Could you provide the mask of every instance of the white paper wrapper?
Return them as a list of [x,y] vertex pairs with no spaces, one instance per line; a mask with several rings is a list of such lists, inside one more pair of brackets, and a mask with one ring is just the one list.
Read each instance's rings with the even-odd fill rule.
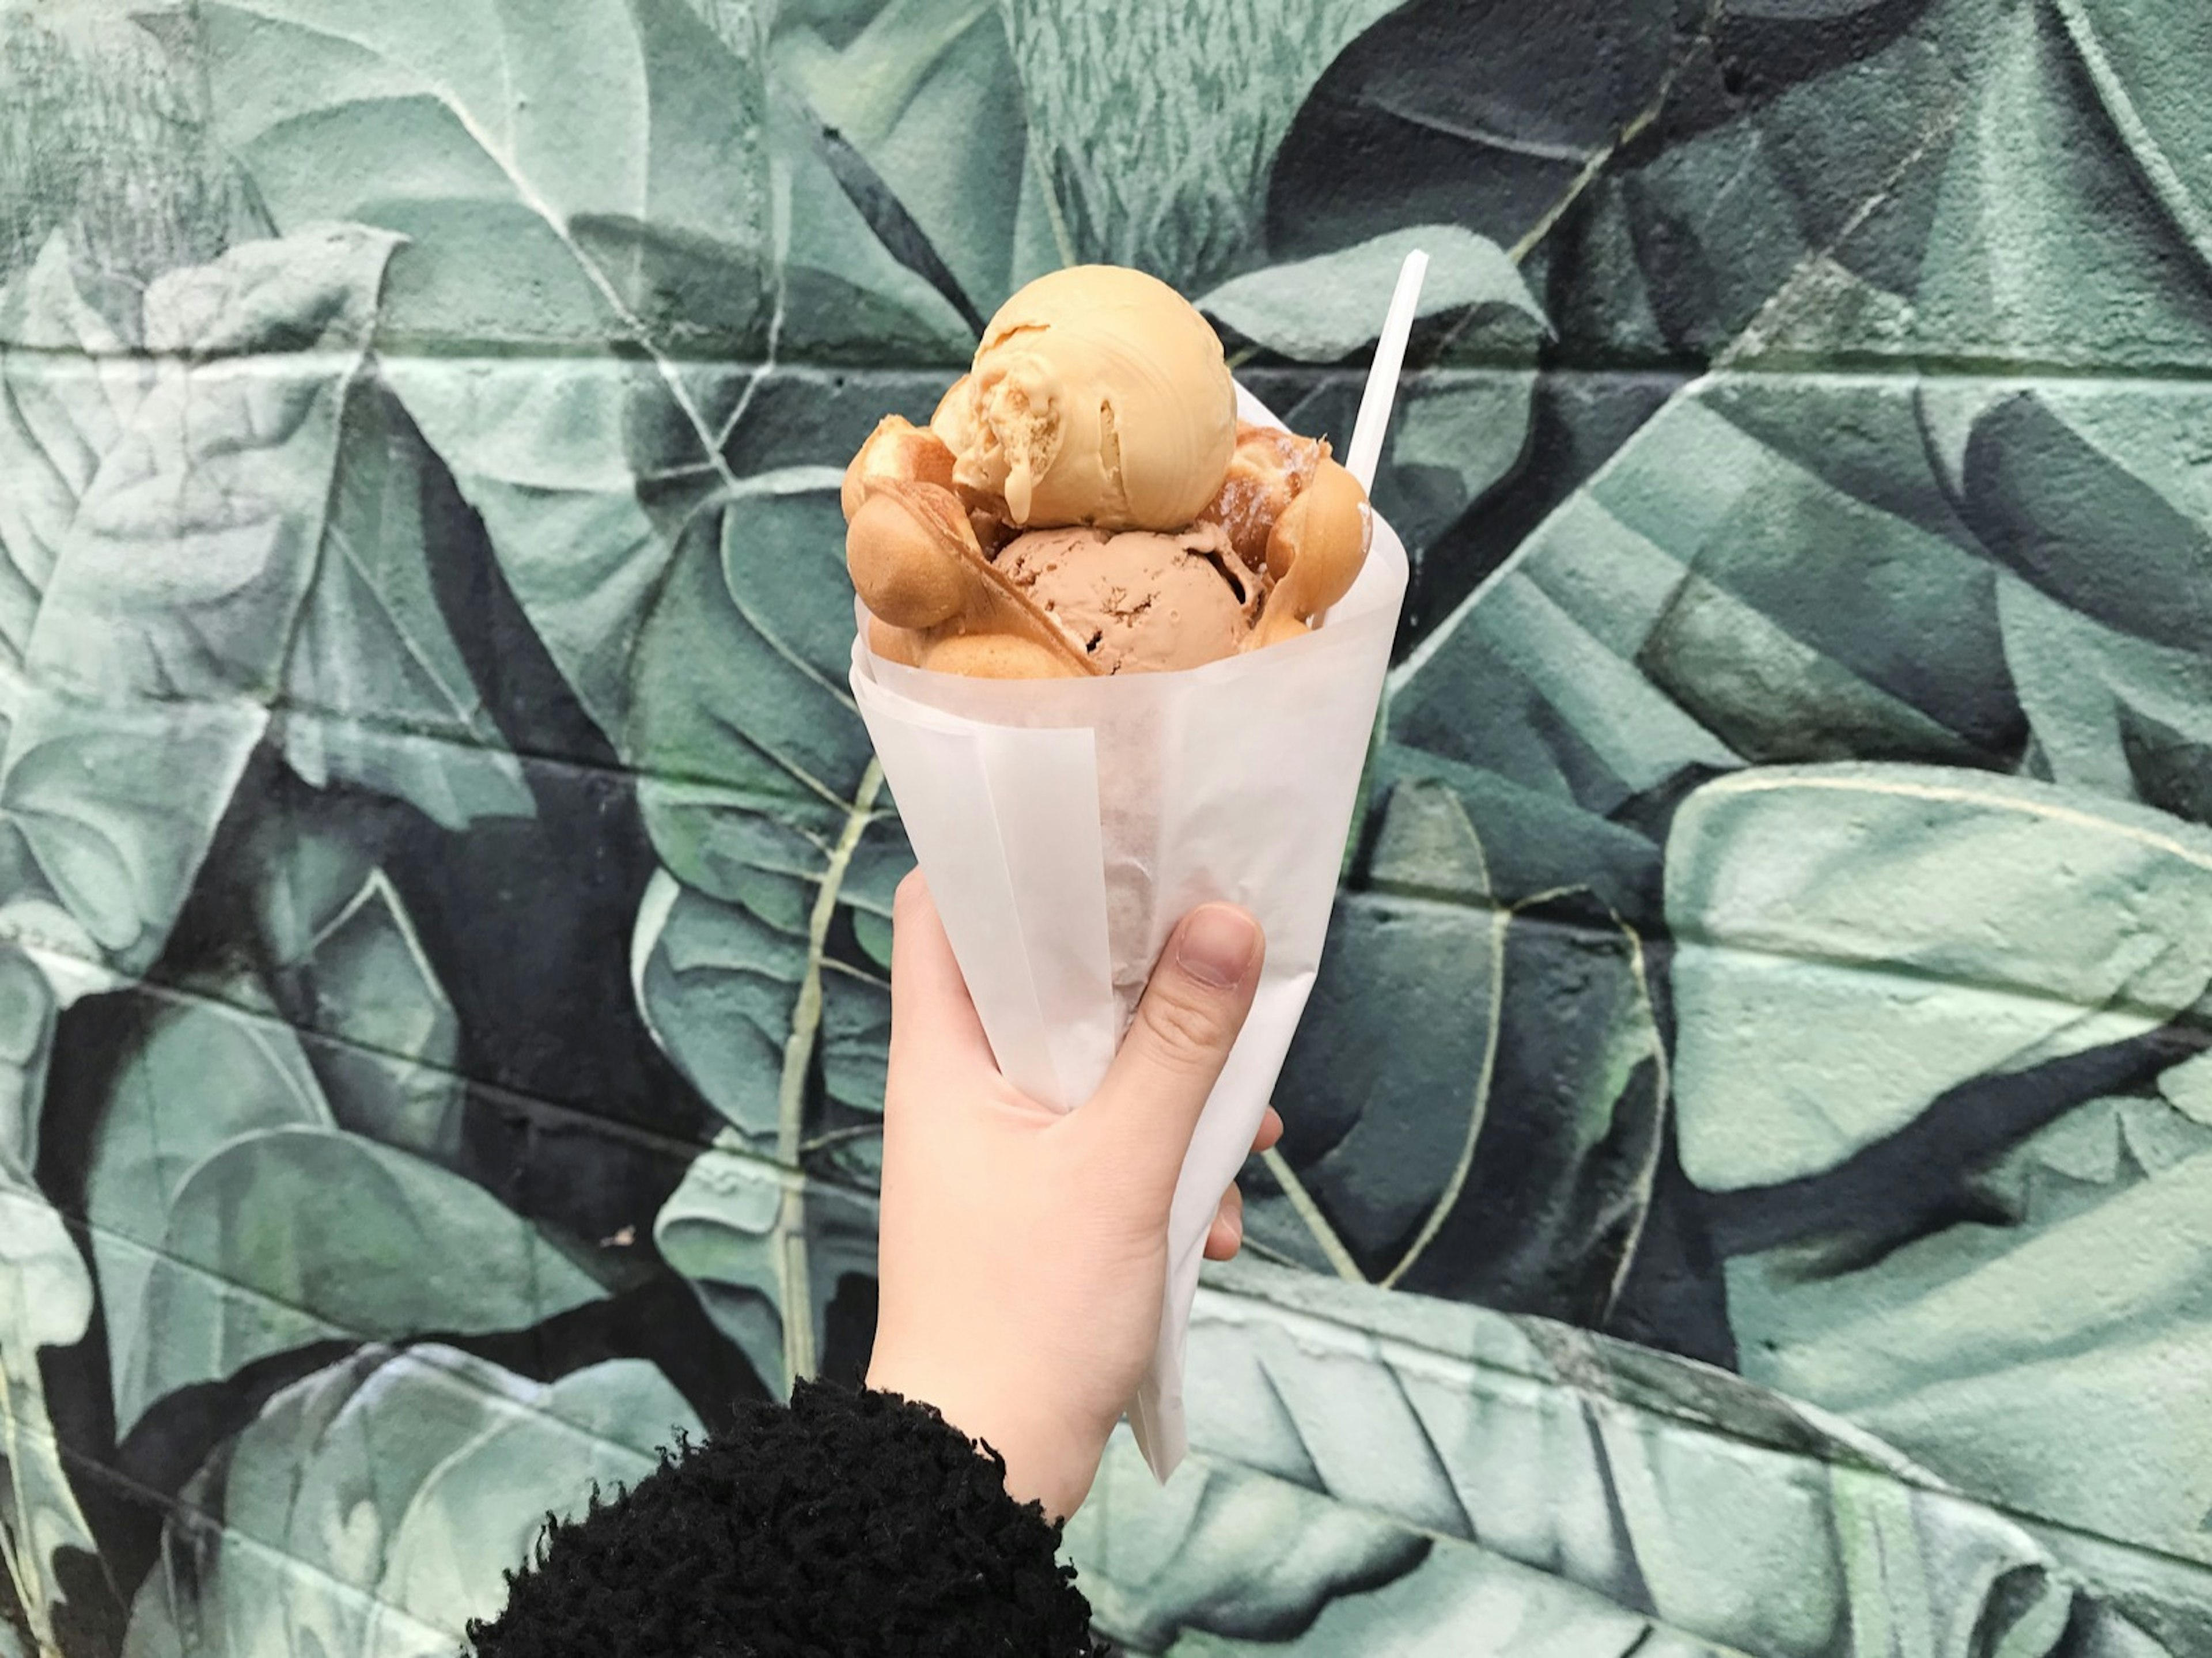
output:
[[[1019,1089],[1054,1108],[1075,1108],[1101,1082],[1151,969],[1179,918],[1204,901],[1231,900],[1257,915],[1267,937],[1265,968],[1250,1016],[1201,1119],[1180,1177],[1170,1220],[1169,1284],[1158,1347],[1128,1417],[1149,1465],[1164,1481],[1187,1449],[1182,1389],[1185,1339],[1206,1234],[1220,1194],[1244,1163],[1314,981],[1408,574],[1403,544],[1380,518],[1358,582],[1310,635],[1190,671],[1078,679],[990,682],[912,670],[877,659],[855,638],[852,689],[1001,1070]],[[1281,423],[1239,388],[1245,420]]]

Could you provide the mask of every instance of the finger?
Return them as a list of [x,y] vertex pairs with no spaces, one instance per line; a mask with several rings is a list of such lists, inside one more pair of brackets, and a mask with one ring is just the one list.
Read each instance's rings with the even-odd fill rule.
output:
[[1240,1188],[1233,1183],[1224,1193],[1217,1213],[1211,1224],[1204,1248],[1205,1259],[1224,1262],[1233,1258],[1241,1248],[1243,1229],[1243,1206]]
[[1266,1109],[1252,1147],[1253,1152],[1256,1154],[1268,1151],[1279,1142],[1284,1133],[1284,1121],[1273,1107],[1270,1106]]
[[1163,1182],[1168,1193],[1188,1149],[1195,1124],[1249,1013],[1264,957],[1264,941],[1256,920],[1232,905],[1209,902],[1186,915],[1163,951],[1118,1054],[1094,1100],[1074,1114],[1089,1133],[1107,1135],[1132,1172]]
[[902,880],[895,896],[891,984],[892,1020],[890,1062],[894,1076],[910,1070],[923,1073],[995,1072],[995,1062],[938,912],[918,869]]

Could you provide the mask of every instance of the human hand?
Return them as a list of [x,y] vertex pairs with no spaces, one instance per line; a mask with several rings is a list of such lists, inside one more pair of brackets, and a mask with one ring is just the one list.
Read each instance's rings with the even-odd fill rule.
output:
[[[895,906],[890,1053],[884,1113],[878,1327],[867,1384],[934,1406],[950,1422],[1006,1457],[1009,1491],[1064,1519],[1088,1492],[1112,1429],[1135,1391],[1156,1343],[1164,1301],[1170,1201],[1198,1118],[1250,1008],[1265,948],[1256,921],[1229,904],[1200,906],[1172,934],[1104,1084],[1082,1108],[1062,1114],[1025,1097],[1000,1075],[933,904],[917,873],[900,886]],[[1233,1183],[1224,1193],[1205,1247],[1208,1259],[1228,1260],[1242,1242],[1242,1199]],[[1274,1145],[1282,1124],[1270,1108],[1254,1149]]]

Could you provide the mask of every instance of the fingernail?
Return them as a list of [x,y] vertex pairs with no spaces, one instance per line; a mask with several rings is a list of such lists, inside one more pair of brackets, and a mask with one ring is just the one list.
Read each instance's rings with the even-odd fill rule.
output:
[[1176,964],[1195,980],[1215,987],[1226,987],[1241,982],[1250,969],[1260,942],[1257,924],[1242,910],[1225,904],[1207,904],[1191,914],[1184,922],[1176,943]]

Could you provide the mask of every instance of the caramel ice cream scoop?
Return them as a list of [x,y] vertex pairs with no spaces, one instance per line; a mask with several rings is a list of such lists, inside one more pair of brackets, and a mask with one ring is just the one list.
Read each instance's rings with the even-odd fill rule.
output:
[[1135,270],[1087,264],[1047,274],[1018,290],[989,322],[969,374],[949,392],[931,423],[954,456],[953,482],[974,511],[1003,502],[1005,522],[1015,527],[1085,525],[1111,531],[1182,531],[1218,493],[1237,444],[1236,392],[1218,336],[1193,306],[1164,282]]
[[1141,531],[1115,533],[1089,526],[1030,531],[1010,542],[995,560],[996,569],[1057,624],[1097,669],[1108,673],[1191,668],[1234,654],[1243,647],[1259,610],[1262,580],[1234,556],[1227,535],[1216,525],[1199,525],[1175,535]]

